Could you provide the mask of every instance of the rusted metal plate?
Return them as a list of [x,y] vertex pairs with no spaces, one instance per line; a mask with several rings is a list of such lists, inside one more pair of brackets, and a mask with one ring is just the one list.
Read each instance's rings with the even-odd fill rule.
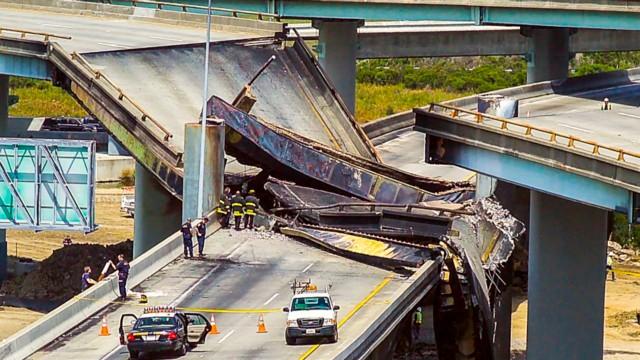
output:
[[339,254],[354,258],[361,261],[383,266],[403,266],[416,268],[420,266],[427,260],[432,258],[432,252],[427,249],[392,243],[385,242],[362,235],[362,236],[347,234],[335,231],[322,230],[305,227],[299,227],[295,228],[282,228],[281,232],[287,235],[304,238]]
[[[226,151],[242,162],[273,171],[290,180],[298,180],[302,182],[311,182],[321,188],[329,188],[365,200],[390,203],[413,204],[423,201],[438,200],[459,201],[469,199],[471,195],[467,190],[453,190],[445,194],[436,194],[381,174],[376,171],[359,166],[369,164],[363,159],[350,156],[341,157],[327,151],[325,147],[262,121],[253,116],[239,110],[215,96],[208,101],[208,117],[224,119],[227,130]],[[374,164],[378,168],[383,168],[390,173],[392,169],[380,164]]]

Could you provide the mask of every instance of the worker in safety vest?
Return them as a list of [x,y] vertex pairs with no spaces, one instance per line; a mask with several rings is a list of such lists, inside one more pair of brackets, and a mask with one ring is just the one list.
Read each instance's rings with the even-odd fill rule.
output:
[[219,203],[216,209],[217,218],[222,228],[226,228],[229,226],[230,208],[230,200],[227,191],[231,192],[228,187],[225,190],[225,194],[222,195],[219,201]]
[[231,198],[231,209],[233,213],[235,224],[235,230],[240,230],[240,226],[244,213],[243,209],[245,201],[243,197],[241,196],[240,191],[236,191],[235,195]]
[[417,343],[420,337],[420,333],[421,327],[423,321],[423,317],[422,308],[418,306],[412,316],[412,325],[411,329],[412,333],[412,340],[414,344]]
[[255,195],[255,190],[252,189],[248,191],[248,195],[245,200],[244,228],[253,229],[254,219],[256,214],[256,210],[259,204],[259,199]]

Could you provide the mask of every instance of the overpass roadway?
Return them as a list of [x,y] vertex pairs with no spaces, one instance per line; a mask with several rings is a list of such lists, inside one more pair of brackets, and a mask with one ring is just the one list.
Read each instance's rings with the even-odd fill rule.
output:
[[[220,230],[208,238],[205,248],[206,260],[187,260],[179,258],[143,282],[136,290],[149,293],[149,305],[173,305],[184,308],[192,308],[210,317],[212,309],[219,309],[214,318],[221,334],[208,336],[206,344],[197,347],[187,355],[187,359],[213,358],[242,359],[296,359],[309,352],[311,359],[325,359],[334,357],[373,322],[387,308],[399,286],[407,281],[404,276],[343,258],[293,240],[282,235],[244,231]],[[340,329],[340,341],[335,344],[324,343],[314,350],[314,341],[302,341],[296,346],[287,346],[284,341],[284,328],[286,316],[280,309],[288,304],[291,294],[290,283],[295,279],[312,279],[320,288],[332,283],[331,295],[340,307],[339,322],[358,306],[362,305]],[[129,359],[126,348],[119,345],[117,333],[119,317],[124,313],[140,314],[144,307],[132,301],[124,304],[112,304],[57,340],[32,355],[32,359],[65,359],[82,357],[96,359]],[[97,337],[103,315],[106,315],[112,335],[107,337]],[[257,319],[262,308],[268,333],[257,333]]]
[[[314,0],[282,0],[275,2],[271,0],[219,0],[214,4],[220,8],[249,10],[276,14],[283,18],[335,19],[352,20],[428,20],[467,21],[485,25],[500,24],[582,28],[596,28],[636,30],[640,29],[640,6],[637,2],[598,0],[586,2],[572,2],[548,0],[542,1],[496,0],[471,1],[465,0],[343,0],[336,1]],[[183,0],[170,2],[206,5],[206,0]],[[154,7],[154,4],[136,3],[142,7]],[[132,0],[124,0],[117,3],[132,4]]]
[[[616,211],[629,215],[630,221],[637,222],[640,208],[640,159],[639,124],[640,83],[637,69],[553,82],[540,83],[499,91],[520,99],[519,118],[504,119],[471,111],[477,104],[475,97],[453,101],[455,106],[435,105],[428,109],[416,109],[416,129],[427,134],[425,156],[431,162],[441,162],[458,165],[530,190],[529,259],[529,317],[527,333],[527,355],[529,359],[567,358],[602,359],[602,340],[605,273],[601,270],[606,264],[607,212]],[[602,101],[607,96],[612,108],[605,110]]]
[[[164,23],[114,17],[67,14],[50,11],[26,9],[16,9],[0,4],[0,25],[4,28],[22,29],[63,35],[72,37],[72,39],[55,39],[70,52],[75,51],[79,53],[140,48],[202,42],[206,35],[206,30],[194,27],[172,25]],[[256,35],[227,31],[214,31],[211,36],[215,40],[225,40],[251,37]]]

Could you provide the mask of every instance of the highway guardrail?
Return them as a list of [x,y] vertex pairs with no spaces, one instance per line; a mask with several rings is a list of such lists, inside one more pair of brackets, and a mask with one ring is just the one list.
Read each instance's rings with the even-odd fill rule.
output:
[[613,146],[601,144],[595,141],[585,139],[553,130],[529,124],[518,120],[502,118],[497,116],[491,115],[444,104],[431,104],[428,111],[435,113],[445,114],[448,118],[471,122],[503,132],[520,135],[548,143],[556,146],[560,145],[575,150],[588,153],[594,156],[617,162],[628,163],[630,162],[640,166],[640,153],[634,152]]

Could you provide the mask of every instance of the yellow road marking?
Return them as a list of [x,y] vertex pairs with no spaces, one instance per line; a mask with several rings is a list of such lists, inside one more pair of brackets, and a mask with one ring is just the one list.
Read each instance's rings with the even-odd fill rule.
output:
[[[392,278],[390,277],[385,277],[366,297],[362,300],[339,322],[337,327],[340,328],[364,306],[390,282]],[[310,355],[318,349],[320,345],[316,344],[311,347],[304,353],[300,356],[299,360],[303,360],[307,359]]]
[[472,172],[469,176],[466,177],[464,181],[469,181],[478,174],[474,173],[476,172]]

